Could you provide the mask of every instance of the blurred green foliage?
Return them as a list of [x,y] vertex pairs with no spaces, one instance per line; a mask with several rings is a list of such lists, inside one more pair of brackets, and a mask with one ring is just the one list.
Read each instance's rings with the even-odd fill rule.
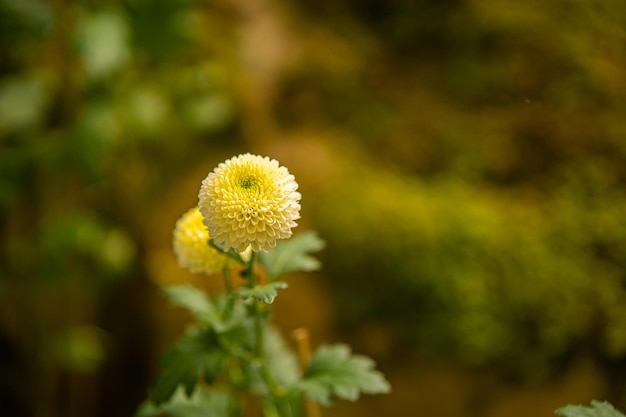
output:
[[[238,112],[226,63],[232,56],[216,52],[227,50],[231,38],[221,28],[221,13],[208,13],[203,4],[191,1],[143,1],[85,2],[1,0],[0,7],[0,229],[3,250],[0,256],[0,336],[2,380],[0,411],[2,415],[62,415],[131,414],[143,398],[149,377],[150,323],[147,317],[145,261],[146,246],[154,244],[144,233],[149,230],[147,211],[163,199],[162,195],[194,158],[201,158],[203,150],[219,148],[225,139],[236,139]],[[115,375],[121,368],[128,386],[121,386]],[[205,27],[221,35],[207,39]],[[94,386],[105,395],[88,394]]]
[[623,325],[626,309],[623,286],[626,255],[626,225],[623,208],[626,194],[587,172],[563,173],[564,179],[550,196],[539,196],[530,190],[500,190],[448,178],[426,181],[372,172],[369,168],[349,169],[318,206],[316,215],[323,235],[330,238],[327,262],[341,291],[340,315],[349,328],[366,319],[395,325],[401,339],[477,364],[495,362],[533,376],[550,370],[558,357],[577,349],[617,359],[626,353],[626,331]]
[[[360,63],[347,67],[320,67],[328,77],[305,76],[307,103],[329,107],[323,121],[343,124],[366,140],[363,155],[346,152],[344,166],[316,206],[316,223],[329,243],[328,260],[334,286],[340,290],[339,310],[346,329],[354,329],[360,320],[380,321],[396,328],[400,339],[476,364],[494,363],[531,377],[549,374],[573,357],[589,355],[620,361],[626,353],[625,308],[626,234],[626,152],[623,122],[626,111],[625,69],[626,7],[620,2],[549,1],[501,5],[491,1],[399,1],[342,2],[331,5],[305,1],[305,12],[326,17],[347,44],[364,45],[351,58]],[[299,124],[298,106],[304,93],[296,87],[302,79],[296,74],[284,97],[296,105],[280,114],[286,125]],[[359,30],[341,32],[355,23]],[[356,33],[369,42],[349,38]]]

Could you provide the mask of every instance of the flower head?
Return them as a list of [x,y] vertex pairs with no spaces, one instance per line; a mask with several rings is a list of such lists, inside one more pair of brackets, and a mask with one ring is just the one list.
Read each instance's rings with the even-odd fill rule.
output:
[[203,223],[203,217],[198,207],[194,207],[181,216],[181,218],[177,221],[173,235],[173,248],[180,266],[187,268],[193,273],[204,273],[209,275],[221,271],[230,261],[226,255],[208,245],[209,235],[206,227]]
[[299,215],[301,194],[297,192],[298,184],[285,167],[281,167],[276,160],[247,153],[232,158],[220,164],[203,180],[199,195],[199,205],[210,234],[217,244],[223,244],[226,251],[232,248],[241,253],[249,246],[255,251],[268,250],[276,245],[277,240],[290,237]]

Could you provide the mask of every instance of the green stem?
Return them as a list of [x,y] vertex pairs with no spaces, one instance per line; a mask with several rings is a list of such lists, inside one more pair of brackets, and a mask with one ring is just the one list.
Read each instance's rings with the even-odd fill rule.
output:
[[212,238],[208,240],[209,247],[210,246],[218,251],[223,254],[233,259],[239,263],[240,264],[245,264],[245,262],[240,255],[231,248],[229,251],[224,251],[223,248],[215,244],[214,240]]
[[[291,410],[286,397],[287,391],[277,383],[274,377],[271,373],[268,366],[263,344],[264,342],[264,328],[261,317],[257,314],[255,318],[256,346],[256,357],[259,363],[261,376],[268,389],[269,397],[270,402],[273,404],[278,417],[287,417],[291,416]],[[255,305],[261,302],[259,301],[255,301]]]
[[[253,354],[259,365],[259,369],[262,378],[268,388],[269,398],[274,407],[277,417],[288,417],[292,415],[286,396],[286,390],[278,384],[269,369],[264,347],[264,318],[263,309],[267,309],[267,305],[258,300],[253,300],[250,311],[254,318],[255,340],[253,350]],[[258,284],[258,279],[254,272],[254,265],[256,261],[256,253],[253,252],[246,268],[246,277],[248,281],[249,288],[253,288]]]
[[223,275],[225,287],[227,298],[225,312],[225,317],[229,319],[234,309],[237,298],[236,294],[233,293],[234,288],[233,286],[231,272],[229,267],[225,266],[223,269]]
[[264,332],[262,319],[260,316],[260,312],[258,307],[259,301],[255,300],[254,303],[254,311],[255,315],[254,319],[255,333],[255,348],[254,353],[257,358],[263,362],[264,362],[265,358],[264,343]]
[[245,275],[246,279],[248,279],[248,284],[251,289],[255,287],[257,283],[257,278],[255,274],[254,273],[254,265],[256,261],[257,256],[256,252],[252,252],[250,256],[250,260],[248,262],[246,266]]
[[[255,336],[254,355],[262,364],[265,360],[263,347],[264,341],[264,337],[262,313],[260,303],[258,300],[254,300],[250,307],[250,311],[254,318]],[[252,252],[250,259],[245,272],[246,277],[248,281],[249,288],[252,289],[256,286],[258,280],[254,272],[254,264],[256,260],[256,253]]]

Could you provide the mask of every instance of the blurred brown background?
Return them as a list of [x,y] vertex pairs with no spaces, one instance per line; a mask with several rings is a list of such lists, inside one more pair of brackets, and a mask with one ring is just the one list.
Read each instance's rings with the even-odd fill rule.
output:
[[626,410],[626,3],[621,0],[562,0],[502,2],[491,0],[214,0],[0,0],[0,415],[4,417],[132,416],[158,372],[158,357],[182,332],[189,317],[165,303],[160,286],[187,281],[216,292],[221,285],[208,277],[192,276],[177,266],[171,250],[171,234],[177,217],[195,204],[201,179],[225,158],[248,151],[276,158],[297,177],[303,197],[300,230],[316,229],[327,242],[320,273],[289,277],[290,286],[276,301],[276,323],[287,333],[304,324],[313,334],[313,343],[348,342],[356,352],[372,355],[393,386],[392,394],[336,404],[324,416],[421,415],[431,417],[550,416],[556,407],[600,398]]

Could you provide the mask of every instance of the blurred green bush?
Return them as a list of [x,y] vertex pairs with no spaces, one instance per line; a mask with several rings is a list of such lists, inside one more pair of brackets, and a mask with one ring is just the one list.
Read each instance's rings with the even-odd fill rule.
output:
[[617,358],[626,354],[626,329],[623,324],[626,313],[623,283],[626,264],[626,194],[599,168],[591,164],[563,170],[561,179],[550,196],[541,196],[529,189],[500,189],[447,177],[425,181],[388,172],[363,158],[351,164],[316,206],[315,221],[329,241],[327,257],[333,287],[339,288],[339,318],[347,328],[358,328],[360,322],[384,323],[393,327],[397,338],[473,364],[497,363],[508,369],[534,376],[554,371],[559,358],[574,352]]
[[615,370],[626,352],[624,327],[626,208],[625,85],[626,6],[621,1],[556,1],[507,4],[486,0],[437,2],[400,0],[355,2],[348,0],[331,4],[301,1],[301,22],[311,15],[324,19],[335,59],[313,48],[305,67],[287,78],[283,98],[289,104],[276,111],[286,127],[301,126],[315,116],[322,125],[341,126],[360,139],[364,154],[356,156],[339,143],[333,149],[346,163],[315,207],[316,223],[329,242],[328,260],[332,286],[340,290],[338,305],[347,330],[368,318],[396,326],[401,338],[471,363],[497,363],[530,376],[549,374],[572,357],[589,355],[614,360]]

